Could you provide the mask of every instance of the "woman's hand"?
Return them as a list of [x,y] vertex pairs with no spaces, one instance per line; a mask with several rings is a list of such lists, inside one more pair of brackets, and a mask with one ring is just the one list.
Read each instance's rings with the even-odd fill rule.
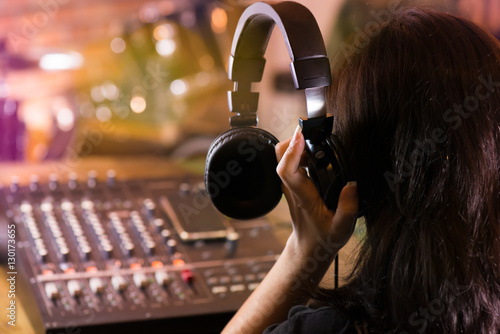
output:
[[[292,138],[286,141],[280,142],[276,147],[277,158],[279,162],[277,172],[284,184],[284,191],[289,206],[293,224],[293,232],[288,242],[295,244],[296,249],[306,253],[310,253],[320,245],[327,247],[335,254],[349,239],[353,230],[358,210],[358,199],[356,183],[351,181],[342,190],[336,212],[329,210],[322,199],[313,183],[302,166],[305,156],[305,142],[301,132],[301,128],[298,126]],[[307,256],[312,254],[303,254]]]
[[300,163],[304,152],[304,139],[298,127],[292,139],[277,145],[276,150],[279,163],[277,171],[284,184],[284,190],[291,211],[294,229],[283,251],[275,264],[258,287],[246,301],[224,329],[223,334],[248,334],[261,333],[264,329],[272,324],[286,320],[288,312],[292,306],[307,302],[310,296],[308,291],[320,282],[337,252],[347,241],[352,233],[358,208],[358,200],[355,182],[343,188],[336,212],[330,211],[324,204],[311,180],[307,176]]

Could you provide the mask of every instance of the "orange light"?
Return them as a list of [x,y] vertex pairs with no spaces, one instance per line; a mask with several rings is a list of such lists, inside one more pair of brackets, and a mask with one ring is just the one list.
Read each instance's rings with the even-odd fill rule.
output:
[[137,263],[132,263],[130,266],[131,269],[136,270],[140,269],[142,267],[141,264]]
[[152,265],[153,268],[161,268],[163,267],[163,263],[160,261],[153,261],[151,265]]
[[67,268],[65,271],[66,274],[71,274],[75,273],[75,269],[73,268]]
[[90,266],[86,268],[86,271],[90,273],[96,272],[98,271],[97,267],[93,266]]
[[170,25],[166,24],[162,24],[155,27],[154,32],[153,30],[153,35],[156,40],[161,40],[165,39],[172,38],[174,33],[173,31],[173,27]]
[[212,30],[216,33],[223,33],[226,29],[228,19],[226,13],[223,8],[217,7],[215,8],[214,8],[211,14],[211,22]]
[[185,261],[181,259],[174,259],[173,261],[173,265],[176,266],[183,266],[185,265]]
[[53,271],[49,269],[44,269],[46,270],[43,270],[42,274],[45,275],[52,275],[53,273]]

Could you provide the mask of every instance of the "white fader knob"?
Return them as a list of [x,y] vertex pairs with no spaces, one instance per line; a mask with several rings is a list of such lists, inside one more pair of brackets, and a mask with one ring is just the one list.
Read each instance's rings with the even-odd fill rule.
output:
[[125,280],[123,276],[114,276],[111,278],[111,282],[114,289],[119,292],[122,292],[127,288],[128,284],[126,280]]
[[50,282],[45,285],[45,291],[48,298],[53,300],[59,298],[60,294],[59,295],[59,290],[56,284],[51,282]]
[[94,277],[89,280],[89,284],[91,291],[95,294],[101,294],[105,291],[105,287],[103,282],[101,278],[97,277]]
[[71,296],[76,297],[77,297],[81,296],[83,292],[81,284],[77,281],[75,280],[71,280],[67,282],[67,287],[69,292]]
[[150,283],[147,277],[142,273],[136,273],[133,275],[133,279],[135,284],[138,288],[146,288],[149,284]]
[[172,277],[169,276],[167,272],[163,271],[157,271],[155,274],[155,278],[159,286],[167,286],[171,281],[172,283]]

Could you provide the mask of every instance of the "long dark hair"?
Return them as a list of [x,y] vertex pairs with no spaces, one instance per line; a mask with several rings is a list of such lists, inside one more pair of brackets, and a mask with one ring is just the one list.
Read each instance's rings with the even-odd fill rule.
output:
[[343,287],[332,291],[319,291],[317,298],[343,310],[354,319],[366,322],[372,332],[411,333],[499,333],[500,326],[500,46],[493,36],[465,19],[423,8],[394,8],[386,22],[377,21],[354,43],[343,47],[333,65],[333,83],[329,91],[331,111],[336,117],[337,132],[343,143],[357,181],[367,229],[365,238],[359,250],[354,270]]

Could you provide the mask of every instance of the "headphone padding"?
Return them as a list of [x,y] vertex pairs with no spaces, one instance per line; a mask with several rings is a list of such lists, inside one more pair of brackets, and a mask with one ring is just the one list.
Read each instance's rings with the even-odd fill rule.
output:
[[308,164],[308,171],[311,178],[327,207],[332,210],[336,210],[339,196],[341,191],[348,181],[352,180],[349,170],[347,161],[341,144],[337,137],[332,133],[330,136],[326,138],[322,145],[322,149],[325,153],[325,157],[327,161],[326,165],[324,162],[320,163],[316,162],[314,155],[310,156]]
[[207,155],[205,170],[205,187],[215,207],[226,216],[236,219],[253,219],[264,215],[271,211],[278,203],[282,196],[281,181],[276,172],[277,162],[275,151],[275,145],[279,142],[272,134],[261,129],[250,127],[242,127],[228,130],[217,138],[212,144]]
[[333,175],[330,177],[332,178],[326,189],[326,193],[324,197],[327,206],[333,209],[336,209],[338,203],[338,199],[343,188],[352,178],[349,172],[350,171],[348,162],[341,143],[335,134],[331,134],[329,138],[325,140],[330,149],[332,154],[331,161]]

